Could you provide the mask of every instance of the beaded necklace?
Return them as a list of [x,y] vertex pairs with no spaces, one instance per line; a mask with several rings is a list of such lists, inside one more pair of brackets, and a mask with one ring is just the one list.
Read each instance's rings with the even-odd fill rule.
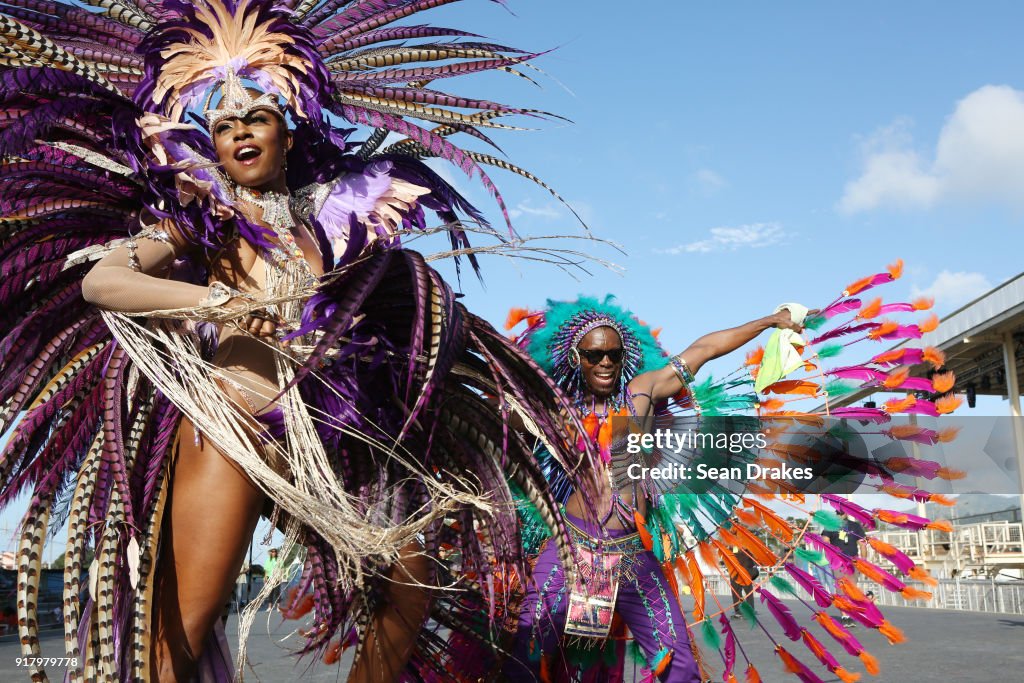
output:
[[290,262],[301,262],[308,271],[309,266],[304,253],[293,235],[292,228],[296,225],[291,206],[292,197],[288,194],[274,191],[257,192],[243,186],[237,186],[235,190],[236,197],[262,209],[262,221],[272,229],[277,239],[277,243],[267,251],[281,267]]

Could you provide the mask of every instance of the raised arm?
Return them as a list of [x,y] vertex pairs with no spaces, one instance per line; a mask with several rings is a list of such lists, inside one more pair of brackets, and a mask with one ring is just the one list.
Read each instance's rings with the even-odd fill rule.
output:
[[802,326],[793,322],[788,309],[783,310],[736,327],[710,333],[699,338],[679,354],[674,357],[672,362],[657,370],[647,372],[637,376],[630,383],[630,387],[633,392],[649,393],[654,403],[677,395],[684,387],[679,370],[685,368],[694,376],[706,362],[725,355],[737,349],[757,337],[760,333],[769,328],[791,329],[798,332],[802,330]]

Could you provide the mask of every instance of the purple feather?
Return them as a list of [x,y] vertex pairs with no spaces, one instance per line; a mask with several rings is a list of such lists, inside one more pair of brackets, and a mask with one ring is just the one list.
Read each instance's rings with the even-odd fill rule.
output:
[[812,597],[820,607],[829,607],[832,603],[833,595],[820,584],[813,576],[791,563],[786,563],[785,567],[787,571]]
[[790,611],[778,598],[763,588],[756,588],[757,591],[762,601],[782,628],[785,635],[791,640],[797,641],[800,637],[800,627]]
[[857,504],[835,495],[831,494],[822,494],[822,498],[840,514],[854,517],[865,529],[872,530],[876,528],[875,520],[871,512]]

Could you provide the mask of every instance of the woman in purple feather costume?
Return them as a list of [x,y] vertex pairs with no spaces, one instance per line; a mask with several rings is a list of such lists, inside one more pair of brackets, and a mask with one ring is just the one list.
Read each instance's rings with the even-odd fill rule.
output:
[[[71,680],[231,680],[233,663],[216,625],[261,511],[306,552],[305,570],[284,611],[295,618],[312,611],[303,652],[325,652],[330,661],[343,644],[357,647],[352,681],[397,681],[410,657],[419,676],[431,677],[437,629],[458,629],[444,600],[431,600],[436,587],[481,589],[499,568],[525,568],[509,480],[528,497],[555,532],[562,562],[571,561],[566,525],[528,446],[483,395],[500,396],[555,444],[571,406],[529,358],[465,308],[421,255],[400,248],[401,233],[424,229],[429,211],[447,225],[455,250],[468,247],[459,215],[481,223],[483,217],[420,159],[441,156],[495,189],[480,164],[517,168],[450,142],[452,134],[482,135],[502,115],[535,113],[425,88],[432,79],[517,65],[533,55],[483,42],[432,40],[471,33],[441,27],[392,25],[440,2],[417,0],[330,0],[326,2],[90,0],[96,13],[50,0],[11,0],[0,13],[0,105],[1,367],[0,425],[12,435],[0,458],[0,506],[29,491],[32,500],[22,528],[19,584],[23,651],[40,654],[34,601],[46,526],[68,524],[65,582],[65,636]],[[339,120],[374,128],[363,141],[351,143]],[[94,548],[86,599],[80,599],[84,555]],[[582,454],[555,447],[555,456],[572,472]],[[239,665],[257,601],[242,617]],[[283,577],[271,575],[264,597]],[[383,147],[390,132],[402,139]]]

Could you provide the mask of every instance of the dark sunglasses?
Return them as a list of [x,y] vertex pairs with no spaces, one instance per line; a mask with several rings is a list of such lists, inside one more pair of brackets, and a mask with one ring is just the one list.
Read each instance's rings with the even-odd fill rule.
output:
[[582,358],[584,359],[591,365],[595,365],[601,362],[606,355],[614,365],[622,361],[624,354],[624,349],[620,347],[606,350],[598,349],[588,349],[576,348]]

